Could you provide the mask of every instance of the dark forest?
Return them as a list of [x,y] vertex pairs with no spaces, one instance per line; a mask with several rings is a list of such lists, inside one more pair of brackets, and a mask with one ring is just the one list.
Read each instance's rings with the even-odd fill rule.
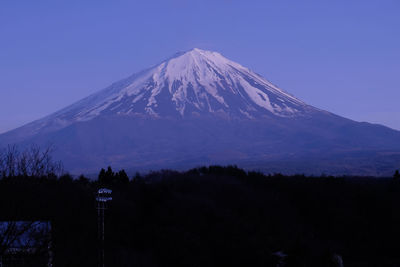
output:
[[346,266],[400,266],[399,242],[400,238],[400,181],[396,178],[334,177],[318,177],[267,175],[256,172],[247,172],[234,166],[223,167],[211,166],[180,172],[168,170],[154,172],[129,178],[124,171],[113,172],[111,168],[101,171],[97,180],[90,180],[82,176],[74,179],[69,175],[22,176],[4,177],[0,180],[0,220],[51,220],[55,266],[97,266],[97,218],[95,196],[97,189],[104,186],[113,190],[111,201],[106,212],[105,230],[106,262],[109,266],[338,266],[337,257],[341,258]]

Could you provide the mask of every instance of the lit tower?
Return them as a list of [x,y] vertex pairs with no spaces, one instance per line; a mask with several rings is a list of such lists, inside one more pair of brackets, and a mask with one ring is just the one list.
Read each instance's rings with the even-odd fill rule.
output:
[[97,200],[98,221],[98,229],[99,251],[99,267],[103,267],[105,266],[105,262],[104,260],[105,256],[104,247],[104,225],[105,209],[107,209],[107,205],[106,205],[108,201],[112,200],[111,194],[112,190],[104,188],[100,188],[97,193],[96,202]]

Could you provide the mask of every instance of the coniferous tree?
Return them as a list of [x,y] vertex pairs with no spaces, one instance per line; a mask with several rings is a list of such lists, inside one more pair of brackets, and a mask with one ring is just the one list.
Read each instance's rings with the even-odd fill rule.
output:
[[100,171],[98,176],[98,180],[100,184],[104,184],[105,182],[106,173],[104,168],[103,167]]
[[106,176],[111,177],[115,176],[114,175],[114,171],[113,173],[111,166],[108,166],[106,173]]
[[108,166],[107,171],[105,173],[105,183],[109,185],[112,183],[115,177],[115,174],[112,169],[111,166]]
[[117,183],[127,183],[129,182],[129,178],[124,169],[120,170],[115,176],[116,176],[115,179]]

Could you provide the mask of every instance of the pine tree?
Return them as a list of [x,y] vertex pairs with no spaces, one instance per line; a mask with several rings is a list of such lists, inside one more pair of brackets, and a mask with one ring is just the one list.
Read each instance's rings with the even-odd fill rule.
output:
[[103,167],[100,171],[100,172],[98,176],[98,181],[100,184],[104,184],[105,182],[106,173],[104,168]]
[[129,178],[124,169],[123,169],[117,173],[116,178],[116,182],[119,183],[127,183],[129,182]]
[[394,176],[395,179],[399,179],[400,178],[400,174],[399,170],[396,170]]
[[104,183],[110,185],[113,181],[115,177],[115,173],[112,170],[111,166],[108,166],[107,171],[105,173],[105,178]]

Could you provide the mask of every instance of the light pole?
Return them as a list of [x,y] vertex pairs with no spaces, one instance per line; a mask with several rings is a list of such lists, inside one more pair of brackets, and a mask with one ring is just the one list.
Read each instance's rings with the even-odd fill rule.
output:
[[97,193],[96,202],[97,200],[98,221],[98,229],[99,251],[99,267],[103,267],[105,266],[105,262],[104,260],[105,256],[104,247],[104,218],[105,210],[107,207],[107,202],[112,200],[111,194],[112,190],[104,188],[100,188]]

